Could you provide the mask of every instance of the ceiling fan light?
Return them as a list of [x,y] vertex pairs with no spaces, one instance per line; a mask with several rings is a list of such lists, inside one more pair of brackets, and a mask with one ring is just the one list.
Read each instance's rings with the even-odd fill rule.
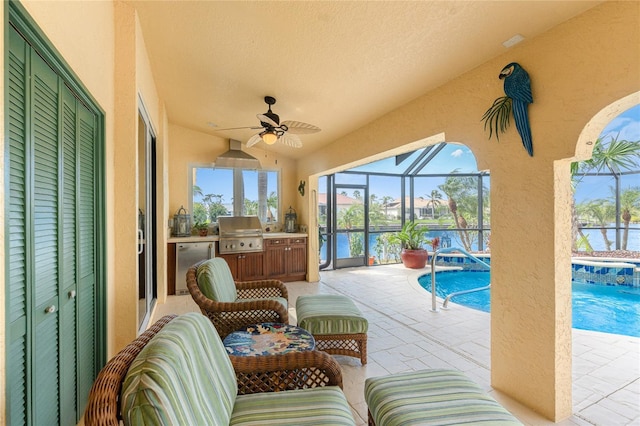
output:
[[272,145],[277,141],[278,137],[275,131],[271,130],[268,130],[261,133],[260,134],[261,137],[264,142],[268,145]]

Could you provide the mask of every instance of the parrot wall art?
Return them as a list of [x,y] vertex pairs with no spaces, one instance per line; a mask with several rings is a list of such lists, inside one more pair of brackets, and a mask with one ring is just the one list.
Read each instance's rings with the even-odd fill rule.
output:
[[528,105],[533,102],[530,83],[530,78],[527,72],[516,62],[512,62],[505,66],[499,74],[499,79],[504,79],[504,91],[506,96],[496,99],[491,107],[487,110],[482,118],[485,123],[485,131],[488,125],[490,132],[489,139],[495,131],[497,139],[499,139],[499,133],[504,133],[508,127],[509,123],[509,116],[512,110],[517,130],[521,137],[524,146],[530,156],[533,156],[533,145],[528,113]]

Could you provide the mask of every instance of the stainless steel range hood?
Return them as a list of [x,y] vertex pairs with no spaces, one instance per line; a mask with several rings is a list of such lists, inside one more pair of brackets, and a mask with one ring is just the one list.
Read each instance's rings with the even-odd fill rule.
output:
[[238,168],[249,169],[261,169],[261,165],[258,159],[241,150],[241,141],[230,139],[229,144],[229,151],[222,154],[215,160],[215,166],[218,167]]

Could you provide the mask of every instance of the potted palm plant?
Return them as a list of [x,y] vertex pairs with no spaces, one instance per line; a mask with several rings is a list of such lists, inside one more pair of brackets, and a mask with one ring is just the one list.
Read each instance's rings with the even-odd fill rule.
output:
[[422,245],[431,243],[426,236],[428,229],[426,226],[420,226],[415,222],[406,222],[400,231],[393,236],[394,242],[398,243],[402,246],[401,257],[402,261],[406,268],[420,269],[425,267],[428,257],[427,251]]

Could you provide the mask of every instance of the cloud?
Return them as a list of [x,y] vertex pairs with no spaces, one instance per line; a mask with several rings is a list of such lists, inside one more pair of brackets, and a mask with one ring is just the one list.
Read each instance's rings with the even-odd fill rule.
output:
[[607,141],[611,139],[625,140],[632,141],[636,141],[640,140],[640,122],[636,121],[629,120],[625,120],[623,124],[615,127],[609,126],[603,131],[600,137],[603,141]]
[[620,140],[636,141],[640,140],[640,106],[635,106],[616,117],[606,126],[600,136],[603,141],[608,141],[609,139],[616,138]]
[[461,149],[457,149],[450,154],[453,157],[457,157],[455,158],[462,156],[464,153],[465,152]]

